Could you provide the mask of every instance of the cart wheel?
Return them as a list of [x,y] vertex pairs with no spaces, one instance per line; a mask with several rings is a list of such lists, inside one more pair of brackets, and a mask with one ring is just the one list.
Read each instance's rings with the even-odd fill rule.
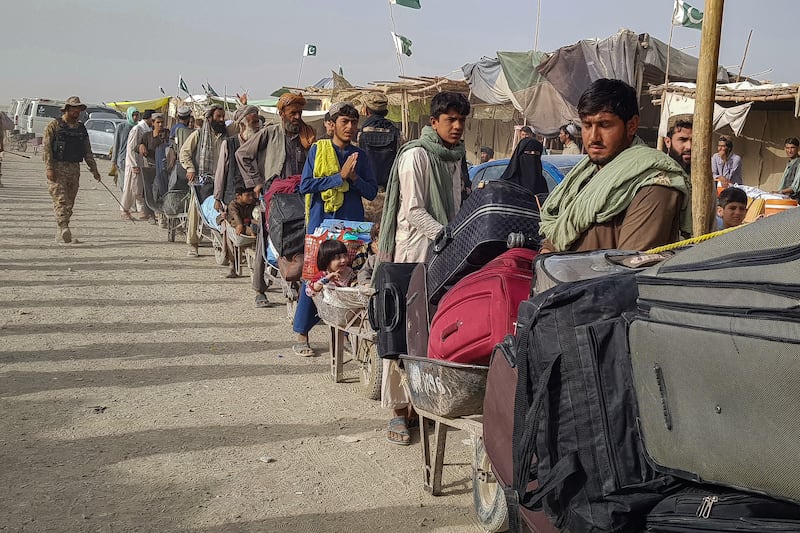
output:
[[508,511],[504,494],[492,471],[491,463],[485,450],[483,438],[473,437],[474,446],[473,473],[473,504],[479,522],[482,528],[488,532],[499,532],[508,530]]
[[246,263],[248,267],[249,271],[249,275],[252,283],[254,279],[254,273],[255,253],[252,248],[246,248],[244,252]]
[[212,234],[212,244],[214,251],[215,260],[218,265],[226,266],[229,264],[229,260],[223,249],[223,244],[221,239],[224,237],[214,231]]
[[27,151],[28,141],[26,140],[22,140],[18,141],[17,151],[21,152],[25,152]]
[[356,358],[359,363],[360,382],[364,396],[372,400],[380,400],[383,368],[382,361],[378,356],[375,343],[362,339],[357,339],[357,351]]

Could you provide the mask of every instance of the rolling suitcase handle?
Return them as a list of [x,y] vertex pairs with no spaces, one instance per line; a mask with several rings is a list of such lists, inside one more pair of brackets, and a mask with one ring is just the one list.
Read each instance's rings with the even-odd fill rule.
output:
[[445,226],[437,236],[433,243],[433,251],[438,254],[442,252],[450,243],[453,239],[452,230],[449,226]]
[[[389,332],[393,331],[398,327],[400,320],[400,298],[399,291],[396,285],[392,283],[387,283],[385,286],[384,295],[382,299],[383,305],[383,314],[384,318],[388,317],[390,308],[395,310],[393,315],[389,324],[384,327],[382,331]],[[391,306],[389,305],[390,295],[391,297]]]

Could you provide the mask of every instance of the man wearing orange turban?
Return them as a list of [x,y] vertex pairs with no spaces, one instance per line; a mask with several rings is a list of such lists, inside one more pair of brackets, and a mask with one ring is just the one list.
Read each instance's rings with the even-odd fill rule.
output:
[[[235,155],[246,188],[253,187],[258,195],[269,188],[269,184],[275,178],[282,178],[301,174],[311,145],[316,141],[315,131],[302,120],[302,114],[306,101],[302,94],[285,93],[280,97],[277,106],[281,120],[281,124],[272,124],[260,130],[240,146]],[[267,286],[264,276],[265,268],[264,253],[266,240],[262,227],[259,228],[253,277],[253,287],[256,292],[256,307],[268,307],[270,304],[265,294]]]

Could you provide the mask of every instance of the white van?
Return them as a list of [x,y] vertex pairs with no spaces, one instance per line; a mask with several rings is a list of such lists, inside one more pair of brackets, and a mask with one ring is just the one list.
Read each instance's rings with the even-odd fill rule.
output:
[[25,125],[22,124],[23,112],[26,106],[29,102],[29,98],[19,98],[15,99],[12,99],[8,115],[10,119],[14,122],[14,128],[13,133],[18,134],[22,134],[26,133]]
[[20,129],[24,128],[26,133],[31,137],[43,137],[44,131],[49,123],[56,119],[61,118],[62,114],[61,110],[65,102],[61,101],[38,98],[34,98],[28,102],[24,109],[20,122]]

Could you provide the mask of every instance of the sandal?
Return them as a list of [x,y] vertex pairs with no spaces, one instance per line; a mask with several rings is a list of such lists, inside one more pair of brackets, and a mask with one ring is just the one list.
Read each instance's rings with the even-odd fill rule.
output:
[[255,308],[268,308],[273,306],[274,304],[270,302],[265,294],[260,293],[255,296]]
[[314,355],[314,352],[310,345],[306,343],[298,343],[292,346],[292,350],[294,354],[303,357],[310,357]]
[[410,445],[411,439],[407,424],[407,418],[400,416],[391,419],[388,424],[387,435],[387,441],[393,444],[404,446]]
[[133,218],[129,212],[124,211],[120,213],[120,218],[123,220],[133,220]]

